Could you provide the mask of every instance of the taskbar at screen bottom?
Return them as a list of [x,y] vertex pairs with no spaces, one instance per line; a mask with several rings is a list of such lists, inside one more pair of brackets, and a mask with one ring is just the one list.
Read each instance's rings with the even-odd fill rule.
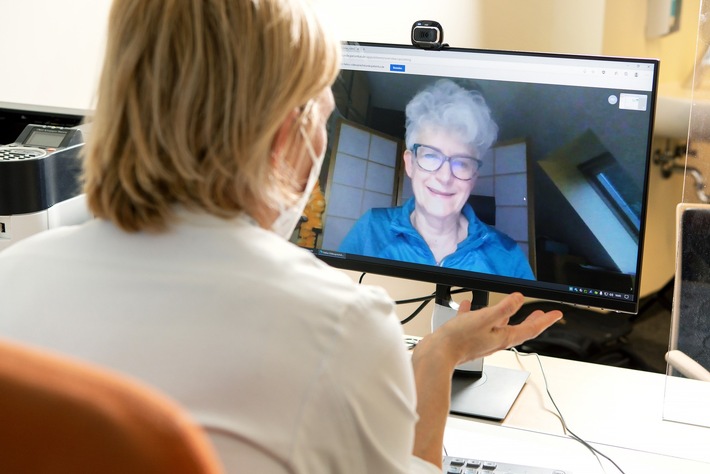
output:
[[371,273],[398,278],[429,282],[435,284],[499,293],[521,292],[527,297],[538,298],[566,304],[626,313],[636,313],[638,309],[638,299],[633,291],[621,291],[614,289],[575,285],[567,283],[530,280],[433,266],[352,254],[322,249],[308,249],[317,257],[332,266],[340,269],[366,273]]

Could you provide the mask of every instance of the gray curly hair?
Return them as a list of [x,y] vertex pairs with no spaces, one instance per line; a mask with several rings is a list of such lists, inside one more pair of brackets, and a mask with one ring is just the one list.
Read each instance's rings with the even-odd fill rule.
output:
[[406,107],[405,138],[407,148],[411,150],[419,135],[423,129],[435,128],[444,129],[460,135],[466,144],[476,150],[480,157],[484,156],[496,140],[498,132],[498,127],[491,116],[491,112],[484,98],[478,91],[465,89],[450,79],[440,79],[416,94]]

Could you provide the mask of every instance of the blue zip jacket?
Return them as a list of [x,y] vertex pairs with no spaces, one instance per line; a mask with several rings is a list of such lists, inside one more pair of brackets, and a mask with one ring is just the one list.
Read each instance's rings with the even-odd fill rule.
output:
[[[411,224],[410,216],[414,209],[414,198],[410,198],[403,206],[391,208],[378,208],[367,211],[355,224],[343,240],[338,250],[342,252],[421,264],[437,266],[434,256],[423,238]],[[455,252],[445,257],[438,266],[518,278],[535,279],[526,256],[514,240],[505,234],[479,220],[468,202],[461,211],[469,222],[467,238],[459,243]]]

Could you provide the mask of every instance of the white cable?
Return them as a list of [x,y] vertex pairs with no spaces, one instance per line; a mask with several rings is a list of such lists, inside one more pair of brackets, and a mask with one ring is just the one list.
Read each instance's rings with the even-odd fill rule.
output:
[[609,457],[594,447],[570,430],[560,410],[551,394],[545,372],[539,354],[535,353],[521,353],[514,348],[510,348],[515,354],[519,364],[524,365],[523,364],[519,357],[522,356],[535,356],[540,369],[544,384],[545,391],[556,411],[556,416],[560,419],[565,435],[574,440],[580,443],[592,452],[603,471],[606,472],[599,456],[603,457],[611,463],[620,473],[625,474],[618,464]]

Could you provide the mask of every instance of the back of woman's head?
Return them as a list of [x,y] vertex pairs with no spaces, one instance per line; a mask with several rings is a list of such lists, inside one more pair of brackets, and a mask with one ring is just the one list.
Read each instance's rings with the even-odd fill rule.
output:
[[[98,217],[110,219],[126,231],[161,231],[169,225],[175,204],[225,217],[231,217],[243,211],[249,212],[265,205],[273,209],[293,192],[288,169],[276,173],[270,150],[278,129],[295,110],[312,111],[318,107],[305,107],[322,89],[332,84],[339,66],[339,44],[303,0],[114,0],[109,20],[108,41],[98,95],[98,101],[86,147],[85,188],[91,210]],[[311,117],[297,117],[307,124]]]
[[406,147],[411,150],[418,139],[418,135],[426,130],[445,130],[461,137],[462,143],[476,150],[482,158],[497,138],[498,128],[492,117],[491,112],[483,97],[478,91],[466,89],[449,79],[440,79],[416,94],[408,104],[405,111],[406,117]]

